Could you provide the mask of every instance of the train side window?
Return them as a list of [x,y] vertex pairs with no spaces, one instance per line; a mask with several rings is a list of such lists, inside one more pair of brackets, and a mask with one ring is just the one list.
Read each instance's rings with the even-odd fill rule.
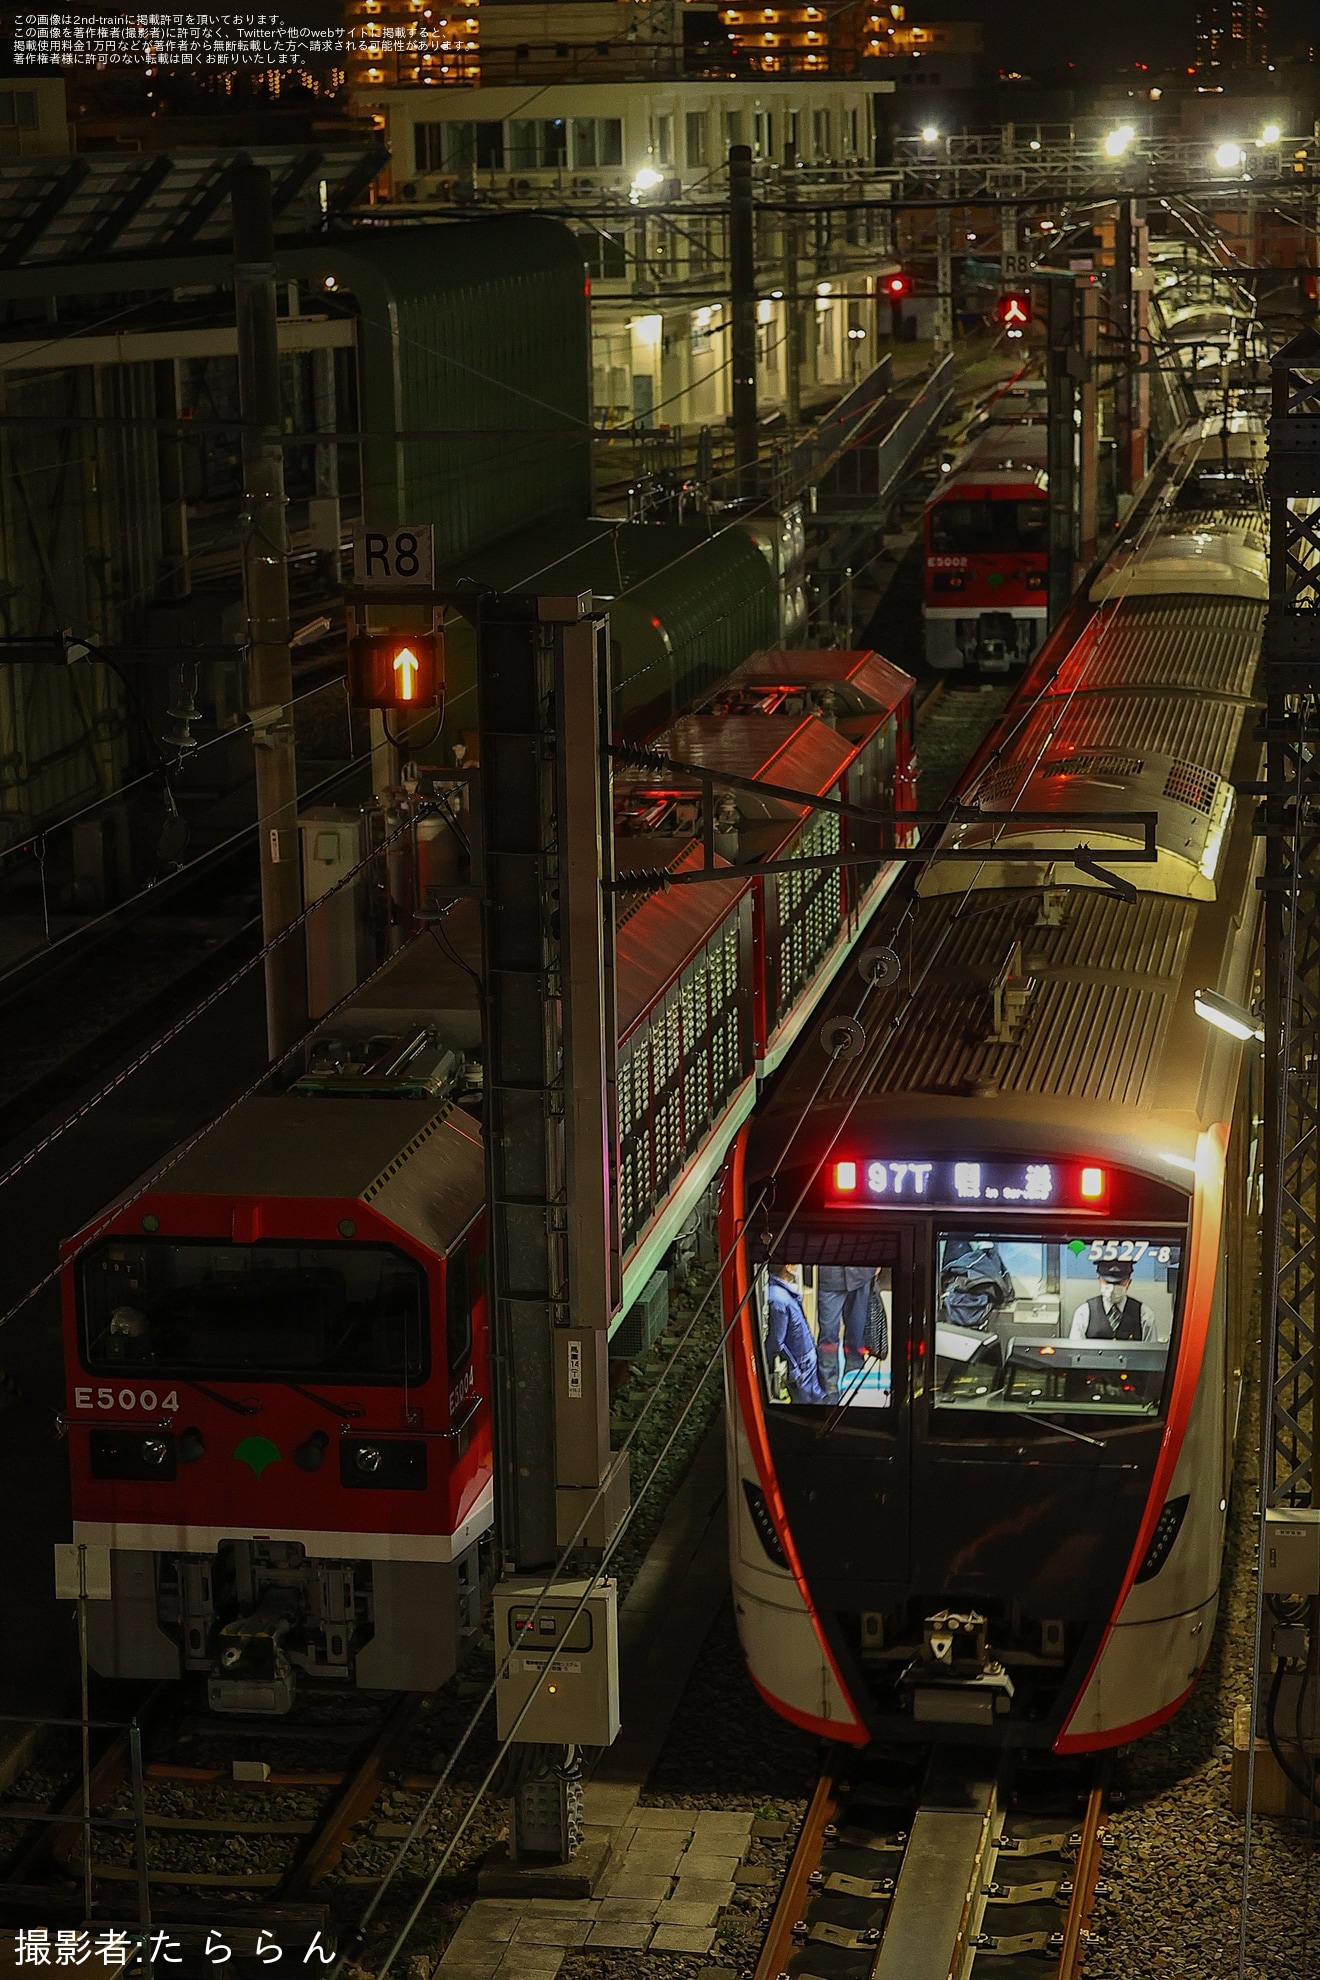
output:
[[[886,1410],[892,1403],[896,1257],[803,1264],[776,1258],[759,1269],[754,1293],[767,1398],[773,1404]],[[875,1247],[877,1254],[893,1248],[880,1240]]]
[[1177,1236],[1123,1232],[1077,1235],[948,1231],[937,1235],[938,1303],[934,1326],[935,1405],[978,1412],[986,1421],[1033,1412],[1158,1414],[1177,1325],[1182,1248]]
[[471,1276],[468,1245],[465,1240],[449,1256],[446,1263],[446,1336],[448,1368],[451,1374],[457,1373],[470,1357],[473,1337]]

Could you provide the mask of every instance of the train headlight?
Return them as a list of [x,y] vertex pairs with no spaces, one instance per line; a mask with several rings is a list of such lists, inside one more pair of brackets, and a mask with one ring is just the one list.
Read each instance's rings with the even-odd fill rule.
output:
[[370,1475],[379,1471],[382,1464],[382,1453],[378,1446],[370,1445],[362,1445],[357,1451],[355,1460],[359,1470]]

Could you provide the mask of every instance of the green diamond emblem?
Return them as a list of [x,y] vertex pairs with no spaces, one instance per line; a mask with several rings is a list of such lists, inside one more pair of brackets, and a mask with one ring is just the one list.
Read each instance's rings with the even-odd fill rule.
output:
[[1086,1241],[1075,1239],[1069,1242],[1068,1249],[1076,1255],[1082,1254],[1087,1248]]
[[282,1455],[278,1447],[268,1438],[261,1436],[250,1436],[245,1438],[235,1447],[234,1454],[235,1459],[249,1466],[258,1478],[268,1466],[280,1460]]

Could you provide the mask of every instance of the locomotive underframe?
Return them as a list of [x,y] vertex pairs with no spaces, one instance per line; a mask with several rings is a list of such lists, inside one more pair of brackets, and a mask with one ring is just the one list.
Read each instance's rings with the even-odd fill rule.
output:
[[88,1661],[102,1676],[169,1679],[195,1674],[206,1679],[208,1705],[215,1712],[285,1714],[292,1708],[301,1678],[369,1689],[430,1691],[451,1677],[477,1630],[490,1573],[488,1539],[474,1541],[452,1561],[410,1561],[317,1557],[298,1542],[252,1539],[226,1541],[212,1554],[112,1550],[110,1599],[88,1604]]

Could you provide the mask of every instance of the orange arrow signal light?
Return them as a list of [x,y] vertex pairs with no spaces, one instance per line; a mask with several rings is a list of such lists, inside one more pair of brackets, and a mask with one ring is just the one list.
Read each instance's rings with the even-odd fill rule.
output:
[[414,700],[419,666],[417,657],[410,647],[403,646],[393,659],[393,671],[398,677],[398,691],[400,701],[410,702]]
[[349,644],[349,677],[352,704],[359,708],[390,710],[433,706],[441,700],[444,686],[443,643],[439,634],[359,634]]

